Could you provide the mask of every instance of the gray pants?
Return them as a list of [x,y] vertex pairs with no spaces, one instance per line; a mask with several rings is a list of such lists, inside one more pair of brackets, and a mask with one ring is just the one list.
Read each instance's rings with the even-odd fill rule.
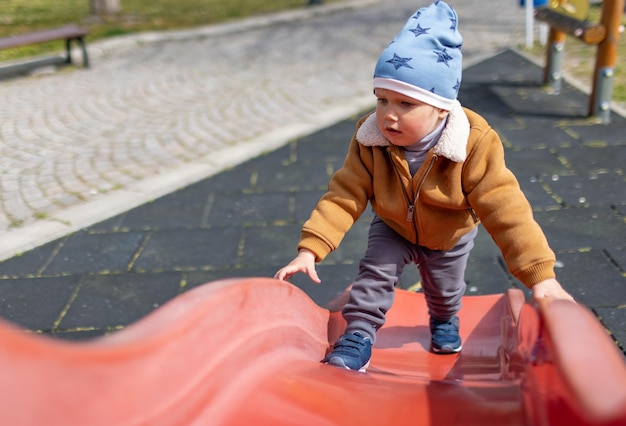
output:
[[358,331],[375,341],[376,332],[385,322],[386,312],[391,308],[394,298],[394,289],[405,266],[410,263],[418,265],[423,290],[428,307],[430,316],[440,320],[447,320],[457,314],[461,307],[461,300],[466,288],[464,275],[470,251],[473,247],[477,229],[472,230],[461,238],[457,245],[448,251],[431,250],[408,241],[390,229],[380,218],[375,217],[370,225],[367,250],[361,261],[358,275],[354,281],[349,300],[343,310],[343,315],[347,322],[346,334]]

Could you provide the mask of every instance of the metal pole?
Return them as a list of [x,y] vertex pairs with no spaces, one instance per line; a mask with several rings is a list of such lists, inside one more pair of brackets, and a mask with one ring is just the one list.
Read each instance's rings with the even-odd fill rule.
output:
[[606,28],[606,36],[602,42],[598,45],[594,70],[593,83],[593,87],[590,99],[589,110],[589,114],[600,118],[603,123],[608,123],[610,119],[610,105],[613,83],[614,69],[617,62],[617,47],[620,34],[623,30],[621,21],[624,10],[624,0],[603,0],[602,5],[601,19],[600,23]]
[[544,84],[548,86],[554,94],[559,93],[561,89],[562,81],[562,68],[565,44],[567,33],[563,32],[551,27],[549,32],[548,43],[546,51],[546,65],[544,69]]
[[533,47],[534,41],[534,0],[525,0],[525,10],[526,44],[526,48],[529,49]]

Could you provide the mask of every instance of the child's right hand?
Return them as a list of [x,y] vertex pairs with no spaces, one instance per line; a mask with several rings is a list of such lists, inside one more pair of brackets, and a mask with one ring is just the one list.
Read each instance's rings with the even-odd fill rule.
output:
[[274,278],[281,280],[287,280],[298,272],[306,273],[312,281],[318,284],[322,282],[321,281],[318,276],[315,267],[315,255],[307,249],[301,249],[298,254],[289,264],[282,268],[275,274]]

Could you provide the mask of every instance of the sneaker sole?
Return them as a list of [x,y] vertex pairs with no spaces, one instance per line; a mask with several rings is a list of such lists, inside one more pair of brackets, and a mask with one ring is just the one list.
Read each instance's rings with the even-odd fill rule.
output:
[[366,371],[370,364],[370,360],[363,366],[358,370],[354,370],[348,367],[340,357],[334,357],[329,360],[330,361],[325,362],[325,364],[335,366],[333,367],[343,368],[347,370],[354,371],[358,371],[363,373],[366,372]]
[[449,348],[445,347],[439,348],[432,346],[431,351],[438,354],[452,354],[460,352],[462,349],[462,345],[457,348]]

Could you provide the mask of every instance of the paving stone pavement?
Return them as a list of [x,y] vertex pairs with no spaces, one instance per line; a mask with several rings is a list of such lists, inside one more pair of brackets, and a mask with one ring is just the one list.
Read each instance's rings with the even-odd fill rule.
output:
[[[372,107],[371,73],[378,54],[415,8],[428,2],[366,1],[293,13],[246,24],[144,37],[94,47],[93,68],[0,82],[1,112],[1,168],[4,262],[0,262],[0,315],[27,330],[79,341],[126,327],[177,295],[196,286],[224,277],[269,276],[294,256],[300,226],[323,191],[331,174],[341,165],[357,116]],[[503,138],[509,166],[517,175],[558,257],[558,277],[579,302],[591,308],[624,350],[626,345],[626,209],[624,117],[615,113],[607,126],[586,118],[587,96],[567,83],[559,96],[547,95],[540,87],[542,69],[511,49],[523,39],[523,12],[500,1],[450,1],[459,12],[466,64],[460,100],[486,117]],[[321,305],[341,292],[353,278],[365,245],[369,214],[353,227],[340,248],[318,268],[324,284],[316,286],[300,275],[293,281]],[[468,294],[498,293],[518,284],[503,268],[500,253],[482,229],[467,270]],[[420,280],[415,268],[407,268],[399,285],[408,289]]]
[[[0,233],[4,242],[0,249],[0,261],[216,173],[349,116],[373,104],[371,77],[375,59],[411,13],[428,1],[346,0],[338,3],[254,18],[249,20],[191,30],[124,37],[88,45],[92,65],[90,69],[65,70],[56,74],[3,81],[0,85],[0,148]],[[465,1],[452,2],[465,22],[464,60],[466,64],[523,40],[524,16],[519,8],[494,0],[487,2]],[[487,6],[500,17],[495,23],[481,11]]]

